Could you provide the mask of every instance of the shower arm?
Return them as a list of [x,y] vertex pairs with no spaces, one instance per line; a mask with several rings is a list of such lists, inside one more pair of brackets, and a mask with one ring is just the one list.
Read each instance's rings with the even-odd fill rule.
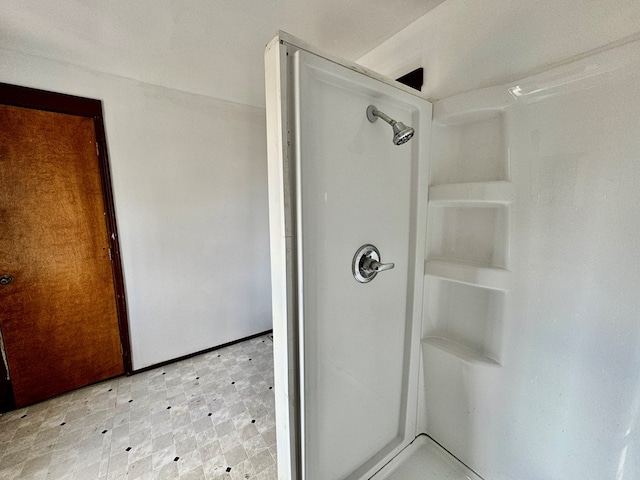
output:
[[373,116],[381,118],[381,119],[392,126],[394,126],[397,122],[388,116],[384,113],[372,107],[369,113]]

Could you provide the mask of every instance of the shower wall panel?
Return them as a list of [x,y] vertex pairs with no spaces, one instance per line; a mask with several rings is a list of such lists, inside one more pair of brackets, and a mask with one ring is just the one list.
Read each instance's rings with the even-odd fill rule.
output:
[[[502,138],[487,132],[500,151],[508,152],[509,176],[514,195],[509,207],[506,257],[503,239],[491,235],[498,223],[484,215],[486,230],[473,225],[484,220],[482,214],[460,224],[431,217],[429,256],[436,254],[450,262],[457,250],[467,263],[472,259],[462,245],[478,245],[479,273],[502,271],[508,280],[502,283],[451,276],[441,269],[427,281],[423,346],[424,380],[423,408],[426,419],[426,432],[484,478],[496,480],[527,480],[579,478],[628,480],[640,478],[640,304],[640,254],[637,248],[640,226],[637,210],[640,200],[640,60],[636,41],[526,79],[441,100],[434,105],[434,122],[445,129],[451,124],[452,112],[458,121],[466,116],[476,121],[479,111],[501,111]],[[488,199],[506,205],[492,186],[463,188],[459,185],[437,187],[436,202],[454,205],[451,192],[461,194],[460,205],[482,205]],[[459,182],[459,162],[454,159],[448,168],[442,164],[432,181],[450,177]],[[453,224],[464,238],[447,242]],[[491,238],[498,256],[489,257]],[[471,227],[479,234],[475,237],[464,233]],[[475,143],[475,130],[468,132]],[[507,260],[493,265],[498,257]]]
[[[420,163],[418,154],[424,134],[401,146],[393,145],[391,128],[381,121],[370,123],[365,116],[367,105],[374,104],[389,115],[417,128],[426,127],[419,111],[403,92],[371,87],[372,80],[352,72],[333,71],[331,63],[299,51],[294,58],[296,129],[298,227],[302,309],[301,354],[303,358],[303,406],[302,427],[306,455],[304,460],[307,479],[330,479],[359,478],[357,471],[363,461],[370,461],[398,447],[408,435],[412,440],[415,435],[415,424],[407,431],[406,422],[410,417],[408,391],[412,328],[415,322],[413,301],[417,226],[416,217]],[[358,283],[353,277],[352,260],[357,249],[370,242],[381,251],[381,262],[395,262],[395,268],[378,274],[369,284]]]
[[[271,132],[269,158],[274,320],[275,370],[279,473],[280,479],[329,480],[362,480],[370,477],[415,439],[420,360],[420,340],[428,186],[428,158],[432,111],[431,104],[404,86],[339,60],[329,60],[306,50],[282,31],[267,47],[268,123]],[[369,243],[379,249],[381,263],[393,263],[395,267],[379,272],[369,283],[359,283],[354,274],[354,254]],[[365,113],[370,105],[415,129],[415,135],[404,145],[394,145],[392,128],[382,120],[370,121]]]
[[[454,333],[444,342],[427,337],[434,330],[443,338],[452,317],[440,308],[425,308],[425,315],[441,315],[425,322],[423,422],[424,430],[488,480],[593,479],[635,480],[640,477],[640,295],[639,219],[640,139],[639,2],[631,0],[569,3],[551,0],[506,2],[448,0],[360,60],[364,65],[392,75],[396,64],[414,65],[418,56],[429,75],[422,92],[442,100],[434,104],[433,157],[430,200],[443,204],[509,200],[499,194],[495,180],[510,180],[513,194],[509,206],[509,241],[507,269],[465,267],[441,261],[427,261],[428,286],[442,278],[490,289],[503,298],[503,307],[491,325],[492,336],[479,336],[478,319],[489,320],[483,307],[466,330],[462,321],[456,321]],[[479,172],[474,168],[487,160],[491,145],[509,161],[504,177],[490,165]],[[484,349],[494,344],[497,325],[502,328],[500,367],[481,361]],[[500,114],[501,136],[487,127]],[[467,158],[479,162],[462,171],[459,163]],[[471,298],[455,311],[472,311]],[[466,302],[461,292],[449,291],[458,302]],[[459,140],[477,146],[477,151],[455,143]],[[485,141],[475,135],[485,128]]]

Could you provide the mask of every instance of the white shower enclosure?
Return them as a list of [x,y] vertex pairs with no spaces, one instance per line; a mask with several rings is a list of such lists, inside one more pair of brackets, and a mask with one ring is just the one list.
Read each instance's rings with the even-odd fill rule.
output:
[[[431,104],[407,88],[352,65],[348,66],[317,54],[282,32],[266,49],[269,145],[270,212],[274,305],[274,326],[279,478],[332,479],[367,479],[416,438],[418,389],[427,199],[429,142],[432,110]],[[355,281],[353,261],[357,250],[370,243],[379,249],[381,263],[394,262],[394,268],[377,274],[368,284]],[[370,104],[393,118],[415,128],[416,135],[405,145],[393,145],[391,127],[382,121],[370,122],[365,113]]]
[[[282,32],[268,45],[265,53],[278,480],[525,480],[554,479],[630,480],[640,478],[640,408],[639,256],[633,247],[640,235],[638,216],[640,168],[640,41],[630,42],[505,85],[473,91],[430,103],[417,92],[354,64],[335,59]],[[369,283],[360,283],[354,274],[354,255],[364,245],[375,245],[382,263],[394,263],[394,268],[378,272]],[[389,124],[366,119],[368,105],[415,129],[414,138],[402,145],[394,145]]]

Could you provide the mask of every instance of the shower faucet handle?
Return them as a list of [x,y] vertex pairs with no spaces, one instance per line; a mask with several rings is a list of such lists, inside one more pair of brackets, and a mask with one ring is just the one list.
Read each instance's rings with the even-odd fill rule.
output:
[[382,263],[376,260],[371,257],[367,257],[363,263],[363,270],[370,270],[376,272],[380,272],[392,269],[395,267],[395,263]]
[[354,277],[359,283],[368,283],[380,272],[392,269],[395,267],[395,263],[380,263],[380,252],[374,245],[366,244],[359,248],[354,256],[352,264],[352,269]]

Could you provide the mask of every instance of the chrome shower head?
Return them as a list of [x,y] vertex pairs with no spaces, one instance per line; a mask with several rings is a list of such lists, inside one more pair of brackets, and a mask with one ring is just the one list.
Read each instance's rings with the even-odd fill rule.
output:
[[377,118],[381,118],[392,126],[394,135],[393,138],[393,143],[396,145],[401,145],[409,141],[413,136],[415,132],[414,129],[405,125],[401,122],[397,122],[379,110],[373,105],[369,105],[366,111],[367,119],[371,122],[375,122]]
[[397,122],[393,127],[394,134],[393,141],[394,145],[401,145],[409,141],[413,137],[414,133],[414,129],[405,125],[401,122]]

